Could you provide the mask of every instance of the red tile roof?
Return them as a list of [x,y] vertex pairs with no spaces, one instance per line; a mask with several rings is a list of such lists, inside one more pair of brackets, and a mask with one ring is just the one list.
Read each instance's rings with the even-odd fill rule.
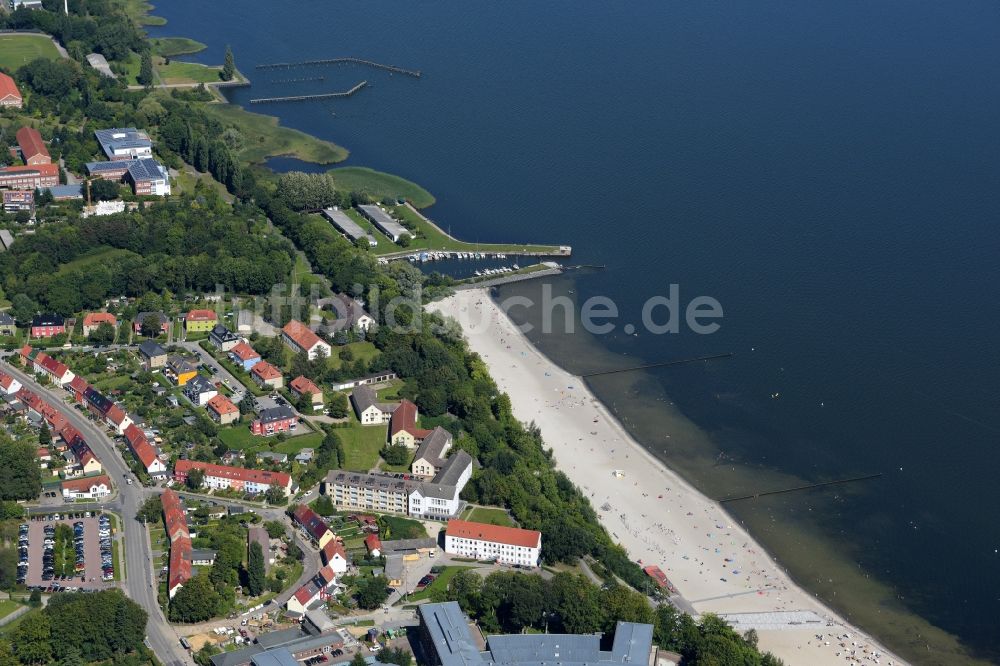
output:
[[281,331],[300,348],[309,351],[318,343],[323,342],[319,336],[304,324],[296,320],[291,320]]
[[412,402],[404,398],[392,413],[390,420],[390,439],[399,432],[404,430],[410,433],[417,439],[421,439],[427,436],[432,431],[417,428],[415,427],[418,413],[417,406]]
[[39,353],[36,357],[35,364],[40,366],[48,373],[54,377],[61,379],[70,371],[69,367],[53,358],[43,353]]
[[233,480],[288,487],[292,478],[286,473],[233,467],[198,461],[184,460],[178,460],[174,467],[175,473],[186,475],[191,469],[202,469],[206,475]]
[[[48,177],[57,177],[59,168],[58,164],[38,164],[36,165],[17,165],[0,168],[0,175],[25,172],[38,172],[41,176]],[[0,99],[2,99],[2,94],[0,94]]]
[[539,546],[541,535],[539,531],[504,526],[500,526],[454,519],[448,521],[446,536],[486,541],[514,546],[535,548]]
[[325,521],[314,511],[306,505],[299,505],[293,512],[293,517],[312,537],[318,541],[330,529]]
[[48,449],[43,447],[39,447],[36,451],[36,457],[43,459],[51,458],[51,454]]
[[227,397],[221,394],[217,394],[207,402],[207,408],[208,408],[220,415],[235,414],[239,415],[239,408]]
[[103,323],[107,323],[113,326],[117,326],[117,319],[114,314],[105,312],[93,312],[86,315],[83,320],[83,327],[97,326]]
[[377,550],[381,551],[382,547],[378,534],[369,534],[364,541],[366,547],[369,553],[370,553],[377,549]]
[[15,380],[13,377],[4,372],[0,371],[0,387],[6,390],[10,388]]
[[109,477],[103,474],[98,476],[88,477],[66,480],[62,481],[61,488],[64,490],[68,490],[80,492],[89,492],[95,486],[103,485],[111,490],[111,483]]
[[282,376],[280,371],[275,366],[268,362],[262,360],[253,366],[251,370],[251,374],[254,374],[266,381],[275,379]]
[[335,538],[330,540],[324,547],[321,552],[324,563],[328,565],[335,556],[339,555],[342,559],[347,560],[347,553],[343,544]]
[[291,381],[290,386],[294,391],[300,394],[310,393],[314,396],[318,396],[322,394],[321,389],[313,382],[304,376],[300,375]]
[[250,360],[254,358],[260,358],[260,356],[250,345],[243,341],[240,341],[228,352],[243,361]]
[[128,426],[124,431],[124,435],[131,451],[147,470],[158,459],[155,450],[148,440],[144,433],[138,426],[133,423]]
[[24,126],[19,129],[16,134],[17,141],[23,156],[26,161],[32,158],[40,155],[50,159],[50,156],[38,131],[32,127]]
[[121,408],[114,404],[113,403],[107,412],[106,417],[109,421],[119,427],[124,422],[127,417],[127,415]]
[[217,316],[214,311],[205,309],[193,309],[186,314],[186,321],[217,321]]
[[12,77],[4,73],[0,72],[0,100],[8,96],[13,96],[19,99],[23,99]]
[[69,388],[76,393],[82,395],[87,388],[89,388],[89,384],[81,376],[77,375],[68,384]]
[[161,503],[163,510],[164,523],[168,537],[172,541],[179,537],[189,537],[186,518],[180,498],[177,493],[167,488],[161,495]]
[[169,576],[168,574],[168,590],[173,590],[178,586],[182,585],[188,581],[192,575],[192,546],[191,539],[187,536],[182,536],[172,543],[170,547]]

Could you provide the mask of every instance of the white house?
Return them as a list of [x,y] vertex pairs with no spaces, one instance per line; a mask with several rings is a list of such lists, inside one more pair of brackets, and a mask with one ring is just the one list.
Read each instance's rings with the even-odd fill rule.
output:
[[481,560],[495,560],[500,563],[533,567],[538,566],[541,546],[541,533],[538,531],[452,519],[448,522],[445,540],[445,553]]
[[399,405],[381,403],[377,402],[375,391],[368,386],[358,386],[351,394],[351,401],[358,419],[362,425],[381,425],[389,422],[393,411]]

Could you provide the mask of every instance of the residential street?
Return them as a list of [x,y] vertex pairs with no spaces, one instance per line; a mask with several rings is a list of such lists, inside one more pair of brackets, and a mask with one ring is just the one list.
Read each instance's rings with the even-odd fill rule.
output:
[[166,666],[174,666],[193,663],[179,643],[179,637],[166,620],[157,602],[157,593],[151,565],[151,547],[146,530],[134,521],[136,509],[152,491],[135,484],[127,484],[120,482],[130,473],[111,439],[82,413],[63,402],[67,395],[63,390],[45,388],[19,369],[6,364],[5,371],[16,378],[26,387],[64,407],[61,411],[73,426],[81,432],[98,457],[115,485],[117,492],[108,503],[95,503],[108,510],[118,513],[122,518],[125,546],[126,578],[122,585],[127,595],[145,609],[149,615],[147,634],[150,647]]

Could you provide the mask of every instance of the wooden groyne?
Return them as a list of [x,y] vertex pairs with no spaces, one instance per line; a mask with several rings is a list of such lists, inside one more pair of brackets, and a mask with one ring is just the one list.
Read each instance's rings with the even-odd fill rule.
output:
[[875,479],[881,477],[882,473],[871,474],[830,481],[808,484],[784,489],[774,490],[734,497],[730,497],[719,499],[719,503],[724,503],[757,498],[772,495],[783,494],[802,491],[817,488]]
[[307,61],[263,64],[256,65],[256,69],[289,69],[297,67],[330,65],[343,64],[357,64],[417,78],[420,78],[422,74],[419,70],[412,70],[392,65],[385,64],[363,59],[350,57],[343,57],[339,58],[325,59]]
[[308,82],[322,82],[326,80],[326,77],[322,76],[316,77],[309,77],[286,79],[279,79],[267,81],[271,84],[284,84]]
[[340,92],[278,97],[260,98],[251,99],[250,104],[276,102],[311,101],[350,97],[368,85],[368,81],[361,81],[349,90]]
[[729,358],[735,355],[731,353],[726,353],[682,359],[643,365],[620,369],[595,372],[579,375],[583,378],[588,378],[654,368],[672,366],[686,364],[701,361],[706,361]]

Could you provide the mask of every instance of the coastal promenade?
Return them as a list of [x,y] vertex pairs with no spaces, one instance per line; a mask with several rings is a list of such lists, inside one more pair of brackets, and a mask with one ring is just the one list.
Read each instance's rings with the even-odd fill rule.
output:
[[[586,494],[612,538],[626,548],[634,561],[661,566],[680,594],[677,605],[697,614],[716,613],[742,629],[755,628],[760,646],[791,664],[828,665],[905,663],[795,584],[781,567],[714,501],[708,499],[646,451],[590,391],[582,378],[565,372],[537,350],[483,290],[466,290],[427,306],[460,322],[472,349],[486,361],[500,389],[510,396],[514,413],[521,421],[537,423],[547,447],[552,447],[558,467]],[[686,426],[683,415],[676,413],[675,425],[667,433],[682,437]]]

